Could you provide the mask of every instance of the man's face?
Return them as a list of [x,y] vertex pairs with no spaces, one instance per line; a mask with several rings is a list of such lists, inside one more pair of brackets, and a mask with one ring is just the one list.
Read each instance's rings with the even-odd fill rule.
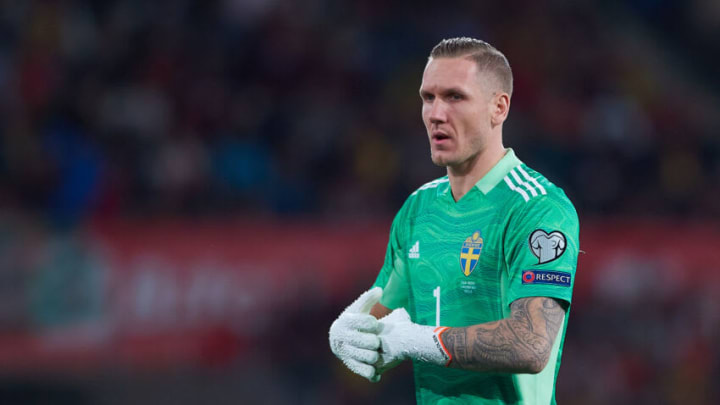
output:
[[425,69],[420,90],[422,101],[422,116],[430,141],[432,162],[440,166],[460,167],[474,158],[484,149],[491,129],[489,113],[492,94],[489,94],[488,85],[482,81],[485,76],[480,74],[474,61],[461,57],[431,59]]

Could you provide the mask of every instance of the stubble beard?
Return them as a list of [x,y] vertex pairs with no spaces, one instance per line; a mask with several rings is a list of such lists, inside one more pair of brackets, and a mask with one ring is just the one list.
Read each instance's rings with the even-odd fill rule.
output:
[[431,150],[431,160],[436,166],[443,167],[447,167],[447,165],[446,161],[442,157],[438,156]]
[[[461,169],[469,163],[476,159],[482,152],[485,146],[481,139],[477,139],[471,144],[464,148],[461,147],[457,150],[453,152],[443,151],[439,154],[433,153],[431,146],[431,160],[435,165],[449,169],[454,168]],[[444,152],[445,156],[441,156]]]

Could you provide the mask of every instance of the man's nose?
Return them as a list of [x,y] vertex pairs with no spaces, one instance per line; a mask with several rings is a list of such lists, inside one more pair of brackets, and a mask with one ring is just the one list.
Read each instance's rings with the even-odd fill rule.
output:
[[430,122],[436,124],[446,122],[447,116],[446,111],[446,107],[445,103],[438,99],[434,99],[430,112],[429,117]]

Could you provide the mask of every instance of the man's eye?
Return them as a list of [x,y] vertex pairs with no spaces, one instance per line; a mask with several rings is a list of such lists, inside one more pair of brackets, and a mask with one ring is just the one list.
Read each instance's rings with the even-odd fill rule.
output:
[[463,96],[461,94],[457,93],[451,93],[449,96],[450,99],[453,100],[462,100],[463,98]]

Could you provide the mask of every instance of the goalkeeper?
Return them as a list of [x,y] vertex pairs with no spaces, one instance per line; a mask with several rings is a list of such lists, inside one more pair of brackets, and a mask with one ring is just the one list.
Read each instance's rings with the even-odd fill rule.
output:
[[576,211],[562,190],[519,160],[512,149],[503,147],[502,126],[508,115],[512,91],[512,72],[505,56],[486,42],[468,38],[443,39],[432,51],[424,71],[420,91],[422,114],[430,144],[432,162],[447,168],[447,176],[429,182],[411,194],[393,220],[385,261],[372,289],[363,294],[340,315],[330,328],[330,348],[352,371],[372,381],[403,360],[413,361],[417,403],[540,404],[554,404],[556,383],[568,319],[577,262],[579,225]]

